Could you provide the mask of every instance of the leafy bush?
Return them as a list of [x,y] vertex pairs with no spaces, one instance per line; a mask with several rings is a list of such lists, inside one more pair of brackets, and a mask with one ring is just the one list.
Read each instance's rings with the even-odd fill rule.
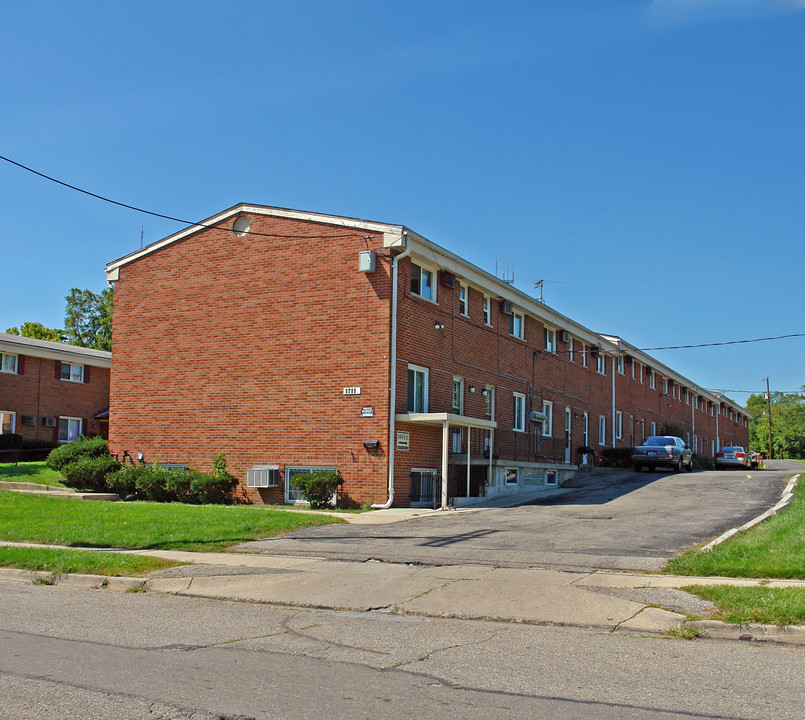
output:
[[312,508],[328,507],[332,497],[343,480],[338,472],[330,471],[318,471],[311,473],[296,475],[292,478],[292,484],[300,490],[305,500],[309,502]]
[[23,447],[23,439],[21,435],[14,433],[4,433],[0,435],[0,450],[9,449],[18,449]]
[[237,485],[237,479],[227,473],[225,456],[221,453],[216,459],[213,474],[207,474],[191,469],[187,470],[161,467],[157,465],[143,466],[125,466],[108,476],[107,483],[110,489],[126,500],[145,500],[161,502],[178,502],[194,504],[206,504],[211,503],[226,504],[234,501],[233,491]]
[[66,466],[78,459],[80,457],[99,457],[108,455],[108,441],[100,437],[88,437],[82,436],[76,440],[62,445],[53,450],[48,456],[46,463],[52,470],[60,471]]
[[714,465],[714,460],[711,458],[706,456],[696,455],[694,458],[694,468],[700,470],[713,470],[715,466]]
[[70,486],[83,490],[102,491],[107,490],[106,475],[120,468],[120,463],[108,455],[94,457],[87,455],[82,455],[69,464],[62,467],[61,471]]
[[631,465],[632,448],[606,448],[601,451],[602,455],[608,459],[608,465],[611,467],[620,467],[625,468]]

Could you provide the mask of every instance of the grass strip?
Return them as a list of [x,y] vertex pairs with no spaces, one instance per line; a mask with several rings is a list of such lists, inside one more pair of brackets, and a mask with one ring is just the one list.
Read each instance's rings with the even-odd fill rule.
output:
[[260,506],[226,506],[208,505],[198,506],[173,503],[83,501],[65,498],[30,495],[0,490],[0,540],[88,547],[170,549],[194,551],[219,551],[248,540],[277,536],[303,528],[345,522],[339,518],[323,515],[295,513],[267,509]]
[[805,482],[801,482],[796,491],[794,500],[788,507],[748,531],[739,534],[708,551],[690,550],[669,561],[665,568],[666,573],[681,575],[805,579]]
[[64,485],[64,477],[59,473],[47,467],[44,461],[39,462],[30,462],[20,463],[16,465],[13,463],[0,463],[0,480],[15,482],[24,482],[63,487]]
[[0,567],[11,567],[35,571],[44,571],[56,574],[77,573],[110,576],[127,576],[136,577],[180,564],[153,557],[121,554],[117,553],[74,550],[35,548],[0,547]]
[[805,624],[805,588],[740,587],[721,585],[694,585],[683,589],[711,602],[718,608],[718,613],[712,617],[733,624],[742,624],[755,623],[779,626]]

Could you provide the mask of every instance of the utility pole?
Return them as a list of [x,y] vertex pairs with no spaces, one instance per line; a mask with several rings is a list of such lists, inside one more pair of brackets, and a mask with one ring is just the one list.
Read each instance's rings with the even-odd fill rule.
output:
[[773,459],[772,438],[772,428],[771,405],[769,385],[769,379],[767,376],[766,381],[766,393],[768,408],[769,441],[769,459]]

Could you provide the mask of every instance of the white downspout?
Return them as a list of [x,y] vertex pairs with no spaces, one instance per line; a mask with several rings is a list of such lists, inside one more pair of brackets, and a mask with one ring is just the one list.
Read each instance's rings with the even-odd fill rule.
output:
[[388,447],[388,499],[384,504],[372,504],[372,509],[388,509],[392,505],[394,498],[394,467],[396,439],[395,435],[396,391],[397,334],[398,275],[398,262],[412,252],[412,245],[407,236],[407,231],[403,231],[401,236],[407,246],[403,252],[391,258],[392,276],[392,295],[390,341],[390,375],[389,398],[389,424]]
[[616,357],[612,355],[612,367],[611,365],[612,384],[612,448],[615,449],[616,445],[616,405],[615,390],[616,384],[615,380],[616,366]]

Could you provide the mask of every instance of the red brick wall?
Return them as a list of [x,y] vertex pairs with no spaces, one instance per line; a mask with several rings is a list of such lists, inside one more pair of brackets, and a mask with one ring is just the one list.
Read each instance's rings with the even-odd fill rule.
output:
[[[56,379],[55,360],[24,355],[24,374],[0,373],[0,410],[16,411],[16,432],[28,440],[43,440],[52,441],[57,439],[57,428],[43,426],[43,417],[75,417],[85,419],[84,434],[104,434],[105,425],[94,419],[94,415],[108,408],[110,373],[108,369],[90,366],[88,383],[79,383]],[[22,425],[22,415],[36,416],[36,425]]]
[[[367,238],[366,232],[330,225],[252,215],[251,231],[292,237],[235,236],[230,230],[232,218],[219,229],[204,230],[121,267],[115,291],[110,445],[114,451],[144,452],[144,461],[182,463],[208,471],[217,452],[225,451],[231,472],[245,485],[246,469],[259,464],[336,466],[342,473],[348,498],[358,503],[386,501],[387,476],[390,289],[389,262],[378,255],[376,272],[368,274],[358,271],[359,251],[382,248],[382,236]],[[283,487],[247,493],[252,501],[283,502]],[[361,406],[374,406],[374,418],[361,418]],[[343,396],[344,387],[361,387],[360,396]],[[363,442],[380,440],[380,450],[366,451]]]

